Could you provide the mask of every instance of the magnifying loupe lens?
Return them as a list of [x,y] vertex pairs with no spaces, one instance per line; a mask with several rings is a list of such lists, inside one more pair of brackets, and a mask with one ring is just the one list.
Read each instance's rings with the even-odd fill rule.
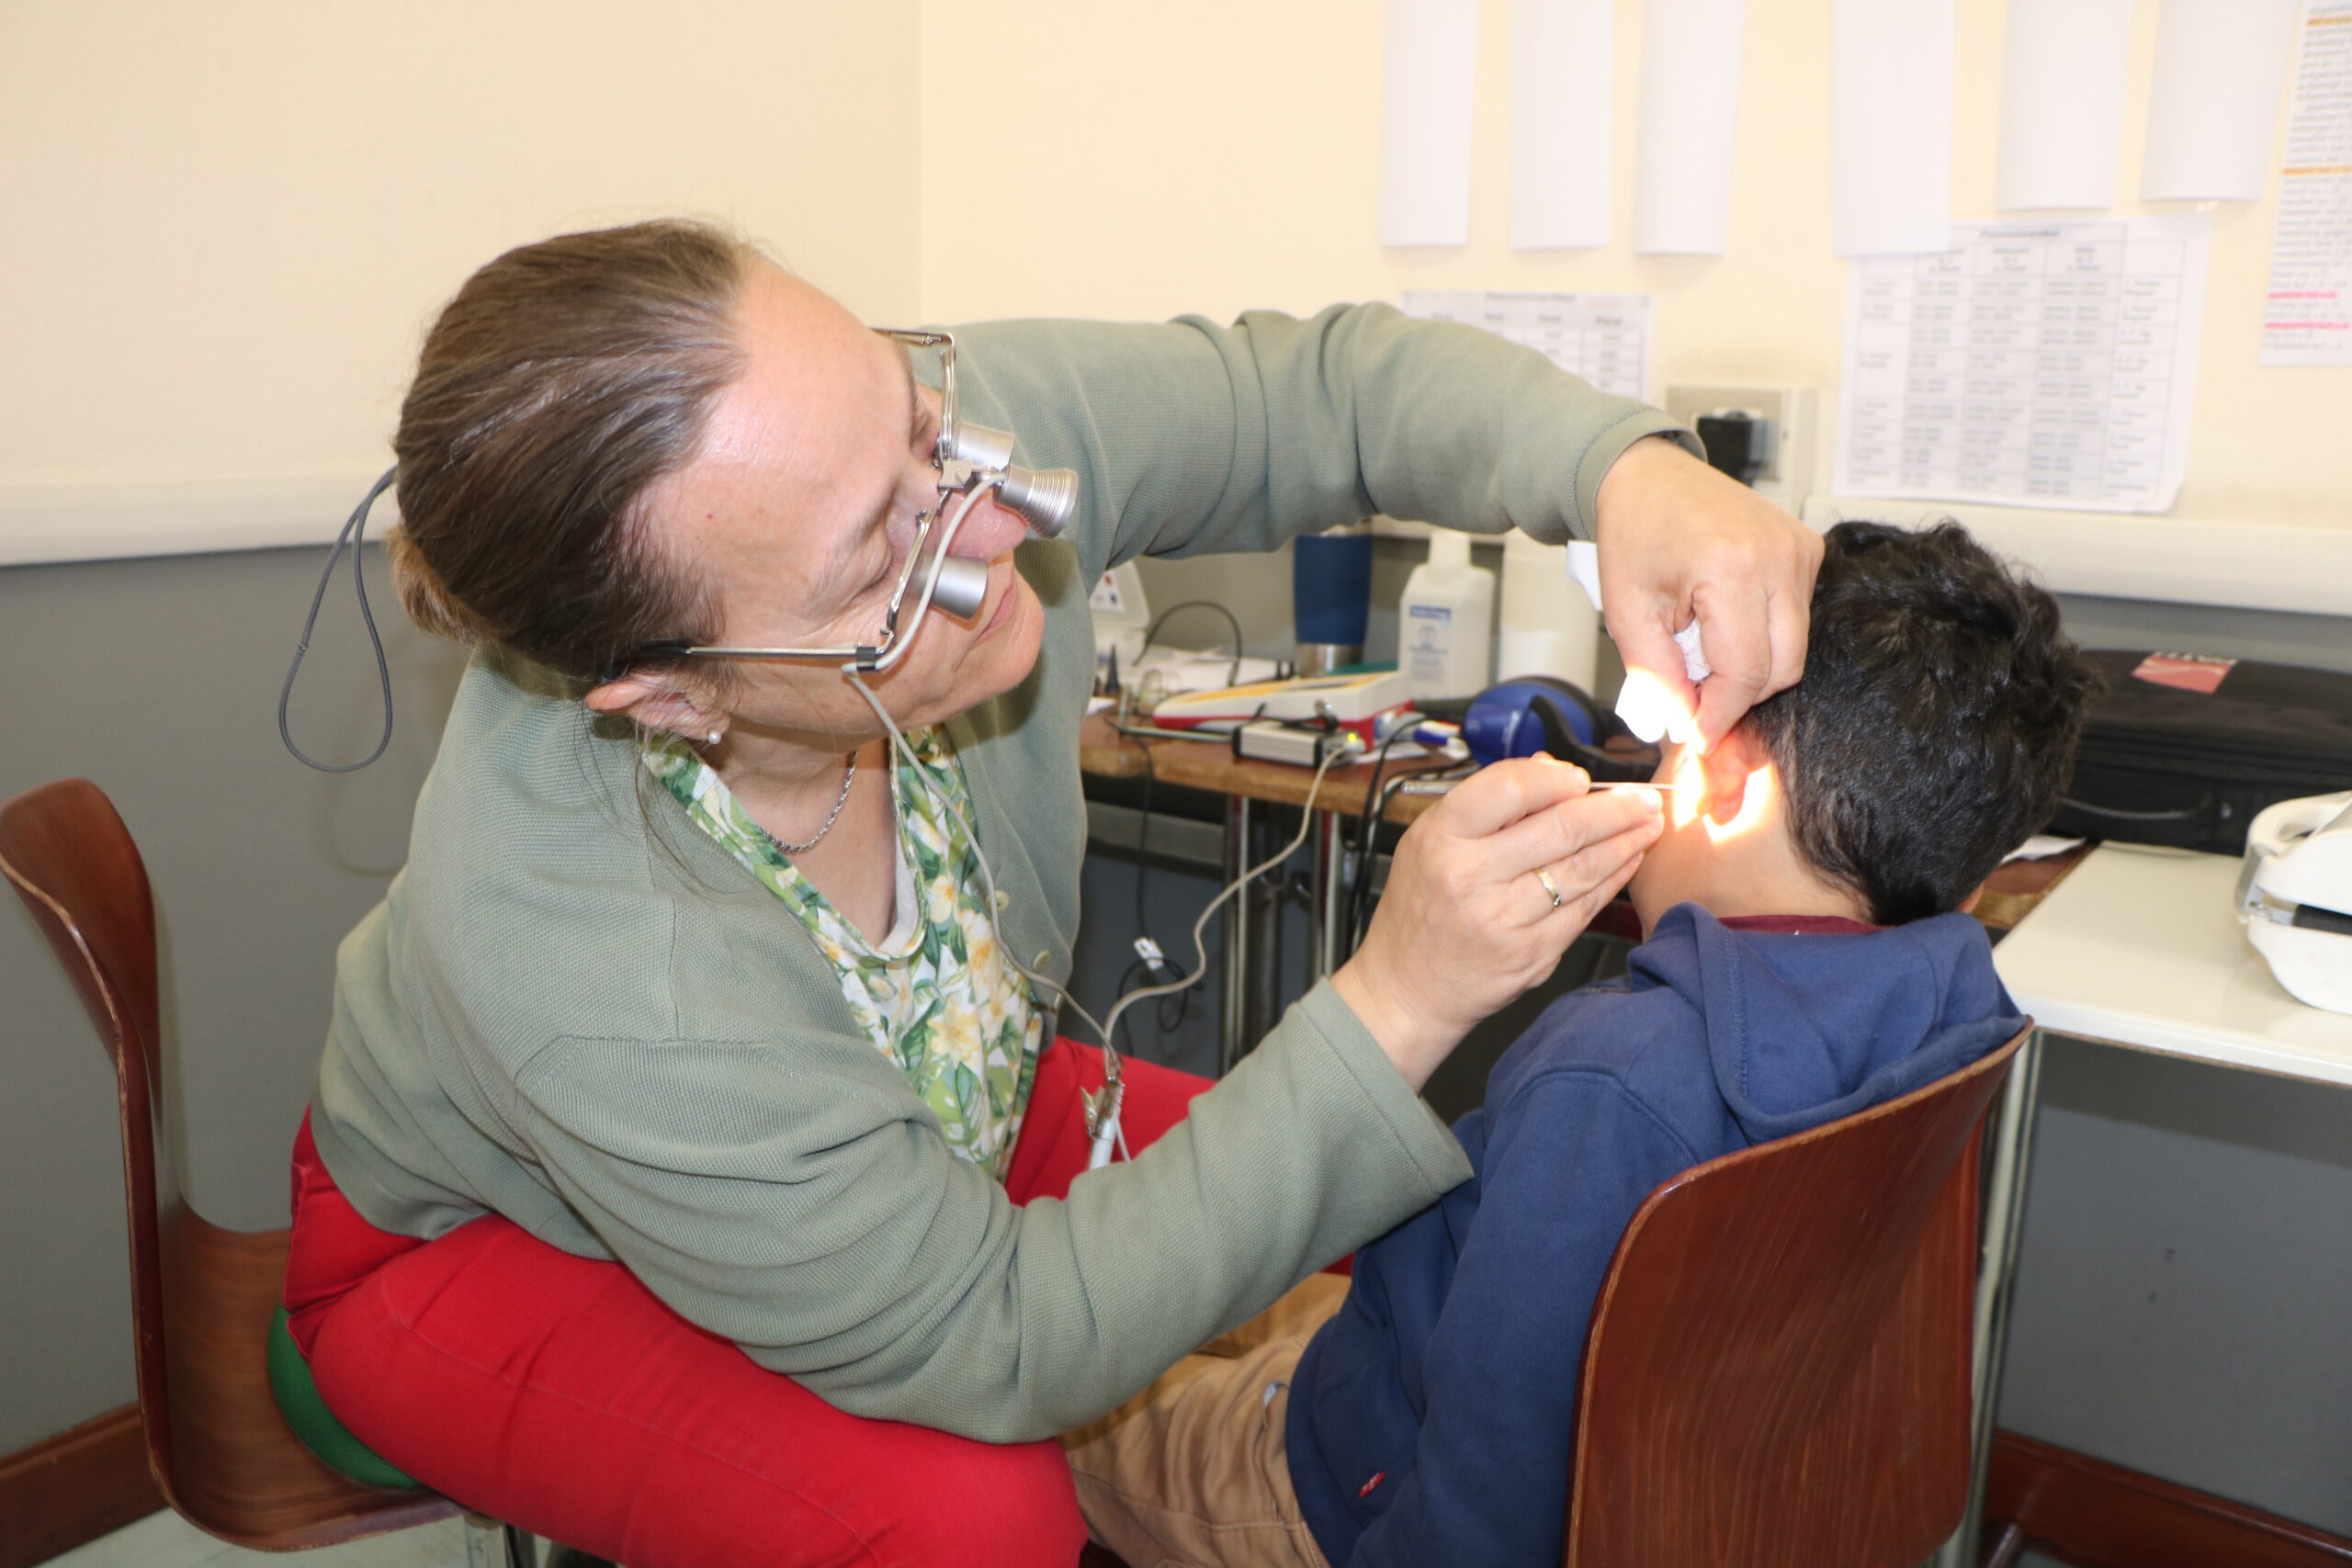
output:
[[1039,471],[1013,466],[1006,470],[999,491],[1002,503],[1023,515],[1040,537],[1058,538],[1075,512],[1078,497],[1079,479],[1075,470],[1065,468]]
[[957,619],[969,619],[980,610],[988,588],[989,570],[987,563],[970,557],[949,556],[942,564],[936,578],[932,604]]
[[953,434],[952,446],[955,457],[983,468],[1002,469],[1010,465],[1015,438],[1012,433],[959,422]]

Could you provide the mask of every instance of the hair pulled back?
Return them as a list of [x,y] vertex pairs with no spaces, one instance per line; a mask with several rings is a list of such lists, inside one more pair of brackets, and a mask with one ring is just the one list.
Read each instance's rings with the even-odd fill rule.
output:
[[639,503],[650,485],[691,459],[716,398],[744,363],[734,320],[737,297],[757,254],[744,241],[701,222],[664,220],[555,237],[509,251],[476,271],[442,311],[427,335],[395,438],[401,524],[390,541],[394,579],[407,614],[424,628],[469,643],[487,641],[571,678],[599,680],[633,649],[661,638],[708,636],[715,594],[658,547]]

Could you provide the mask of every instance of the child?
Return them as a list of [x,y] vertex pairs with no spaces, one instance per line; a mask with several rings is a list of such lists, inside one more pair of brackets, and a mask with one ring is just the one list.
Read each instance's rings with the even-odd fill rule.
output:
[[1888,1101],[1973,1061],[2023,1027],[1994,972],[1986,936],[1963,907],[2003,855],[2045,821],[2068,774],[2090,679],[2046,593],[2015,578],[1955,524],[1919,532],[1847,523],[1828,534],[1803,681],[1753,710],[1706,762],[1670,748],[1660,767],[1669,825],[1630,884],[1646,937],[1621,979],[1585,987],[1553,1005],[1492,1070],[1485,1105],[1456,1128],[1477,1174],[1358,1256],[1351,1286],[1310,1280],[1220,1357],[1193,1356],[1111,1416],[1066,1438],[1083,1508],[1097,1535],[1136,1564],[1542,1565],[1560,1558],[1577,1381],[1591,1306],[1623,1227],[1651,1190],[1693,1165]]

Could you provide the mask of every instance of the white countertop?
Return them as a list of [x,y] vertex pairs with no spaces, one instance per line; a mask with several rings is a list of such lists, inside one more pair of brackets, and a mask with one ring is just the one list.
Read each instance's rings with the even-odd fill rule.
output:
[[2231,902],[2239,863],[2226,857],[2121,845],[2102,845],[2056,886],[1995,950],[1996,967],[2018,1003],[2043,1029],[2077,1037],[2352,1088],[2352,1017],[2309,1007],[2285,992],[2245,938]]

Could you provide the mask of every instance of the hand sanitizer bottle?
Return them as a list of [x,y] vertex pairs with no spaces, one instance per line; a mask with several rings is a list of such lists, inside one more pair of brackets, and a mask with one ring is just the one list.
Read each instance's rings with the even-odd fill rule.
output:
[[1399,606],[1399,663],[1416,700],[1472,696],[1491,683],[1490,650],[1495,582],[1495,572],[1471,564],[1470,536],[1453,529],[1432,527],[1428,560],[1411,573]]

